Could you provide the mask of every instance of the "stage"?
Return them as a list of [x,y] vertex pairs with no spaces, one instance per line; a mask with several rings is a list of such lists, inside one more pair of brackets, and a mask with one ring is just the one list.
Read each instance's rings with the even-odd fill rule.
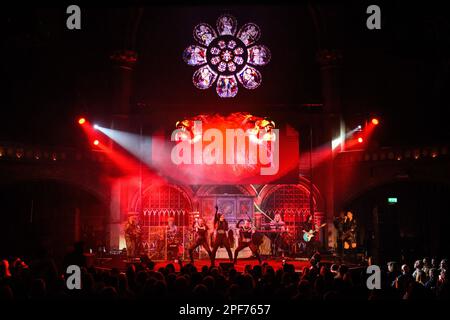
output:
[[[131,260],[120,256],[110,256],[112,257],[97,258],[91,259],[90,265],[96,268],[106,270],[117,269],[122,272],[126,271],[128,265],[132,264],[139,265],[141,260],[137,258]],[[301,272],[304,267],[310,267],[309,258],[268,258],[263,260],[262,263],[266,263],[276,270],[282,268],[284,262],[293,265],[296,272]],[[234,267],[239,272],[243,272],[246,266],[250,265],[252,267],[259,264],[256,259],[245,258],[238,260]],[[171,262],[175,266],[176,272],[180,272],[180,264],[170,260],[160,260],[158,261],[153,261],[155,265],[153,270],[158,270],[159,268],[164,267]],[[194,266],[199,270],[205,266],[211,267],[210,259],[201,259],[196,261],[195,259]],[[321,263],[329,267],[331,265],[336,262],[335,257],[328,255],[321,258]],[[229,264],[229,259],[215,259],[215,266],[219,267],[223,264]],[[345,263],[350,267],[357,267],[356,263],[349,262]],[[183,261],[181,265],[186,265],[190,261]]]

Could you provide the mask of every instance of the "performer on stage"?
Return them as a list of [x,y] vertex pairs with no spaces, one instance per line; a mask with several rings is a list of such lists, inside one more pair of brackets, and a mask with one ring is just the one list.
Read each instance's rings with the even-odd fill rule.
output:
[[167,233],[172,235],[176,235],[178,231],[178,227],[175,224],[175,219],[173,217],[169,217],[167,221],[168,222],[167,229]]
[[343,224],[343,239],[344,249],[355,249],[357,245],[356,240],[356,232],[357,224],[352,212],[348,211],[345,216]]
[[338,255],[342,255],[343,253],[343,238],[344,230],[343,230],[345,218],[345,211],[341,211],[339,216],[334,218],[333,224],[337,231],[336,240],[336,251]]
[[302,234],[303,232],[300,242],[300,247],[303,251],[309,255],[309,254],[317,249],[316,246],[317,241],[315,241],[315,236],[322,226],[318,226],[314,221],[313,217],[310,213],[306,220],[302,223],[301,228],[302,226]]
[[310,213],[307,218],[303,223],[303,228],[304,232],[306,232],[310,230],[315,230],[315,226],[312,215]]
[[259,253],[258,248],[252,241],[252,237],[255,232],[255,228],[252,225],[250,220],[245,220],[244,225],[240,227],[240,223],[242,220],[236,224],[236,229],[239,230],[239,242],[238,246],[235,250],[234,255],[234,261],[235,265],[237,262],[237,258],[240,251],[247,247],[249,247],[254,256],[255,255],[261,265],[261,259]]
[[225,247],[229,256],[230,262],[233,262],[233,259],[228,236],[228,223],[225,219],[224,214],[218,212],[218,208],[216,205],[216,212],[214,218],[214,226],[216,235],[215,238],[212,251],[211,264],[214,265],[217,250],[221,246]]
[[[274,219],[270,222],[270,229],[272,232],[271,236],[272,250],[272,254],[273,256],[277,256],[281,244],[282,238],[280,233],[285,232],[285,223],[282,219],[280,214],[278,213],[274,215]],[[283,254],[284,256],[284,251]]]
[[208,244],[207,239],[208,228],[203,219],[201,218],[195,218],[195,220],[193,224],[193,229],[195,233],[196,238],[195,241],[189,249],[190,260],[192,264],[194,263],[193,252],[197,247],[202,246],[207,252],[211,260],[212,256],[212,253]]
[[167,221],[168,221],[168,224],[166,229],[167,243],[167,254],[168,260],[175,260],[175,262],[181,263],[180,246],[180,241],[178,233],[178,228],[175,224],[174,221],[175,221],[173,217],[169,217]]
[[270,223],[270,227],[272,231],[285,231],[285,223],[282,219],[281,215],[278,213],[276,214],[275,214],[274,218]]
[[136,216],[129,216],[126,223],[125,228],[125,237],[127,249],[127,256],[130,258],[136,257],[136,256],[138,252],[138,245],[140,240],[141,234],[141,229],[136,220]]

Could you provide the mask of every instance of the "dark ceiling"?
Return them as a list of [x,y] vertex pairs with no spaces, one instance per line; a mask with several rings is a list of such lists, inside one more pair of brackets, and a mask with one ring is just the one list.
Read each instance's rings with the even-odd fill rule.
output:
[[[315,58],[319,48],[340,49],[343,54],[343,103],[347,119],[372,112],[380,114],[384,125],[377,137],[382,145],[408,144],[413,145],[447,142],[450,136],[446,116],[450,90],[449,67],[449,20],[443,5],[423,5],[394,1],[382,5],[382,30],[370,31],[365,26],[367,1],[338,3],[318,3],[313,6],[321,18],[320,35],[314,25],[310,6],[307,2],[296,5],[232,5],[224,7],[208,5],[163,5],[153,6],[110,8],[99,5],[82,6],[82,30],[70,31],[65,28],[65,7],[11,7],[1,13],[3,40],[1,67],[4,80],[1,111],[0,140],[49,145],[76,146],[83,142],[83,137],[74,120],[81,113],[100,119],[111,112],[111,69],[110,54],[119,49],[134,49],[139,54],[135,72],[133,102],[170,112],[171,108],[191,108],[225,113],[229,110],[272,112],[281,105],[292,106],[322,102],[319,66]],[[213,89],[201,91],[192,86],[191,78],[195,69],[186,65],[181,58],[182,51],[193,42],[192,29],[198,22],[207,22],[214,25],[218,16],[225,12],[233,14],[240,25],[252,21],[261,26],[262,34],[259,42],[268,46],[272,53],[272,61],[260,70],[263,76],[263,85],[253,92],[241,88],[236,98],[220,100]]]

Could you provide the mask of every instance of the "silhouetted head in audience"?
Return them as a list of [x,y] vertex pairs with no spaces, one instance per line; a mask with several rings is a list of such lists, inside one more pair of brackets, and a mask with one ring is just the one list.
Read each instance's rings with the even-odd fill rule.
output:
[[167,264],[165,268],[165,272],[168,274],[173,273],[175,273],[176,270],[174,264],[170,263],[168,264]]
[[208,298],[208,289],[205,285],[201,284],[197,284],[194,288],[192,292],[193,296],[196,300],[204,300]]
[[416,260],[414,264],[414,269],[421,269],[423,266],[423,264],[421,260]]
[[435,268],[431,268],[429,272],[430,281],[431,280],[437,280],[439,276],[440,272],[439,273],[439,269]]
[[435,257],[434,256],[431,260],[431,267],[435,268],[439,268],[439,263],[437,258]]
[[410,269],[408,265],[407,264],[403,264],[401,268],[403,274],[408,274],[410,273]]
[[201,270],[201,271],[203,274],[207,274],[209,271],[209,267],[206,265],[204,265]]
[[394,273],[392,272],[397,272],[397,263],[395,261],[391,261],[387,263],[388,269],[389,272]]

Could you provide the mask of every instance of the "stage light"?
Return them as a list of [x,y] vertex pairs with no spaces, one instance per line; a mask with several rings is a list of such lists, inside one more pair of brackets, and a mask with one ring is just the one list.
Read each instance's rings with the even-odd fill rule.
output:
[[96,124],[93,125],[94,130],[100,129],[98,128],[100,127]]
[[341,144],[343,139],[340,137],[337,138],[332,140],[332,150],[334,150]]
[[379,120],[376,118],[372,118],[371,122],[372,122],[373,125],[378,125],[379,124]]
[[93,144],[96,146],[100,145],[99,144],[99,139],[98,141],[97,139],[93,141]]
[[364,143],[362,142],[364,141],[362,137],[360,137],[356,140],[360,143]]
[[356,128],[356,131],[361,131],[362,130],[362,126],[360,125],[359,124]]
[[86,119],[84,118],[79,118],[78,122],[81,126],[82,125],[86,123]]

